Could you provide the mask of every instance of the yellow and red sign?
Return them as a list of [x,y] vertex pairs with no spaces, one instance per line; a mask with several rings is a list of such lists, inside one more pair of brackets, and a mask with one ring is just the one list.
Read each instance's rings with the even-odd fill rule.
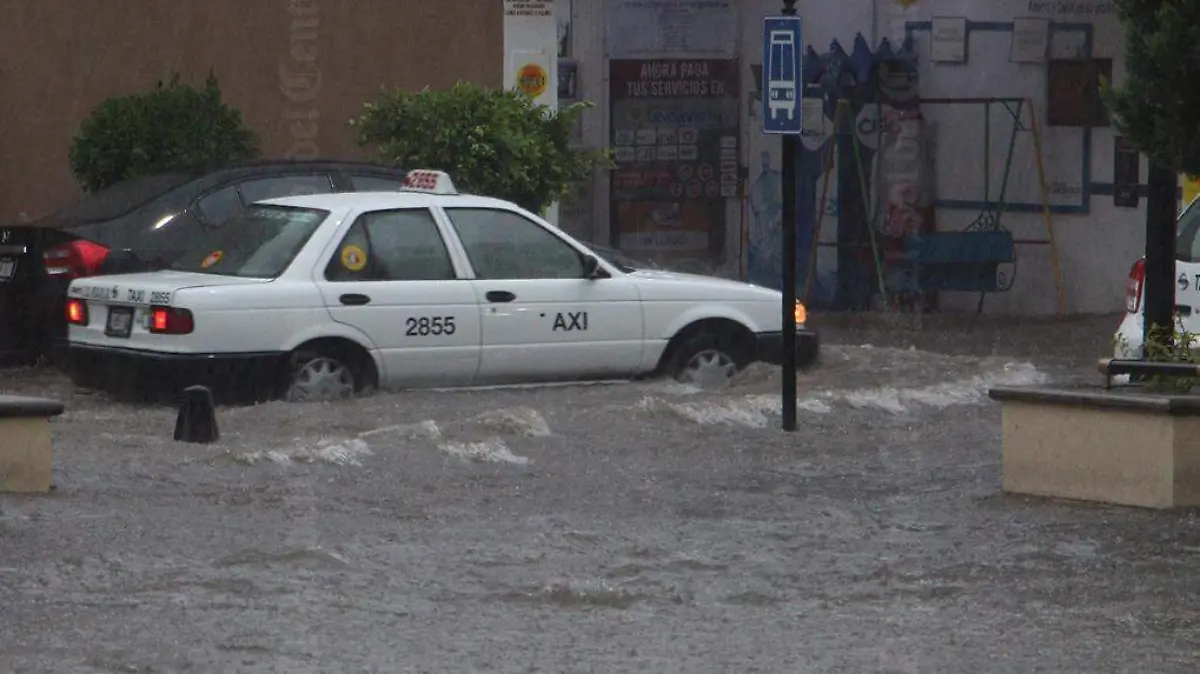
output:
[[530,63],[523,66],[518,70],[517,77],[517,87],[524,93],[532,98],[536,98],[542,95],[547,90],[549,77],[547,72],[541,65],[534,63]]
[[358,246],[351,244],[344,247],[341,252],[340,259],[343,266],[350,271],[355,272],[363,271],[367,264],[367,255],[365,250]]

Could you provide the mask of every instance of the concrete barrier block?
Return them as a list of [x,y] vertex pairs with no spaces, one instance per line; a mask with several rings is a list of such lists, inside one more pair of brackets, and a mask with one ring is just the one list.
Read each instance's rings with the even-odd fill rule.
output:
[[1168,508],[1200,505],[1200,397],[1111,392],[1101,389],[1034,387],[1004,387],[990,390],[990,396],[1002,405],[1002,488],[1006,492],[1153,508]]
[[50,490],[52,482],[52,440],[50,419],[62,413],[64,409],[62,404],[51,400],[0,395],[0,492],[17,493],[43,493]]

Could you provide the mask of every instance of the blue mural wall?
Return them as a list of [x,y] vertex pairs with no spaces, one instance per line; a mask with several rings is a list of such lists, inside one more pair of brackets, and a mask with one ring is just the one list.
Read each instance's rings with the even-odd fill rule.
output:
[[[876,208],[871,197],[871,168],[877,144],[860,142],[864,134],[875,134],[880,123],[877,102],[891,106],[916,105],[917,81],[915,59],[909,42],[897,50],[885,39],[873,50],[861,34],[856,36],[849,52],[835,39],[823,55],[808,47],[804,65],[804,105],[806,125],[815,111],[822,112],[826,123],[833,119],[832,132],[808,132],[797,147],[797,249],[797,293],[803,297],[811,263],[818,211],[823,207],[825,215],[823,228],[836,227],[836,243],[822,244],[836,247],[836,257],[819,256],[833,263],[817,263],[811,300],[815,307],[829,309],[866,309],[878,287],[877,262],[880,252],[869,228],[878,225]],[[750,185],[747,254],[747,276],[752,283],[780,289],[782,267],[782,172],[770,165],[770,153],[763,151],[759,159],[761,166],[751,168],[757,175]],[[837,188],[821,203],[823,177],[835,180]],[[837,176],[824,176],[832,165]]]

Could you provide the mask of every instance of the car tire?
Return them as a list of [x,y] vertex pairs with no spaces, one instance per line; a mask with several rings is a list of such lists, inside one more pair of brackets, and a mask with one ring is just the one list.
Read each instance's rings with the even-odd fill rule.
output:
[[281,397],[288,402],[330,402],[347,399],[363,392],[367,387],[367,374],[359,359],[347,350],[333,347],[299,349],[293,353],[284,383]]
[[667,364],[666,373],[678,382],[705,388],[725,388],[732,384],[733,378],[749,364],[748,354],[749,348],[730,337],[706,332],[685,339],[673,353]]

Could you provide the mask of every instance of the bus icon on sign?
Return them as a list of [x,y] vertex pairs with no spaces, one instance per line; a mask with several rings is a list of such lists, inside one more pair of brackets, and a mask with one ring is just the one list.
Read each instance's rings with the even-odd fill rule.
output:
[[795,119],[797,103],[797,74],[795,70],[797,46],[791,31],[776,30],[771,32],[769,50],[770,61],[767,66],[768,80],[767,94],[768,114],[773,118],[778,117],[781,112],[786,114],[787,120]]
[[801,87],[803,82],[802,69],[803,48],[800,17],[793,16],[765,17],[763,25],[761,83],[763,132],[770,134],[783,134],[796,135],[802,132],[803,121],[800,106]]

